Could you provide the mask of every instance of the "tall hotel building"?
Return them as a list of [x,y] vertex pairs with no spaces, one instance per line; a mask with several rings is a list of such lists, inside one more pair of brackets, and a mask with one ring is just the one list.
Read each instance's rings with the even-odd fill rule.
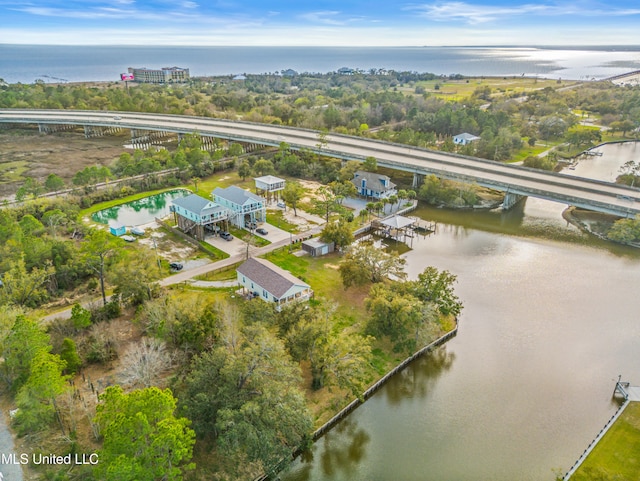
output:
[[158,84],[163,83],[182,83],[188,81],[190,77],[189,68],[169,67],[158,69],[136,68],[129,67],[127,72],[133,74],[135,82],[148,83],[154,83]]

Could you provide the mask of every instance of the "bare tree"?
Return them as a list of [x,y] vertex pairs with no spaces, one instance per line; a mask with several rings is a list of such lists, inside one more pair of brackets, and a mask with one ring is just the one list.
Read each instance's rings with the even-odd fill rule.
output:
[[123,357],[123,365],[126,367],[123,373],[123,384],[133,387],[139,387],[146,388],[157,385],[161,375],[171,367],[172,363],[172,355],[168,352],[165,342],[146,338],[140,342],[130,347]]

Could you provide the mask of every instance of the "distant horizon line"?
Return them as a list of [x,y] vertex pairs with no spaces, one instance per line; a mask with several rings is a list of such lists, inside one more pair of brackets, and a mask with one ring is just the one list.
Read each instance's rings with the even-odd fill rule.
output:
[[164,45],[140,44],[113,44],[109,43],[85,44],[48,43],[44,44],[18,43],[12,43],[0,42],[1,46],[50,47],[134,47],[139,48],[144,47],[158,49],[170,47],[171,48],[348,48],[352,49],[385,48],[393,49],[398,48],[518,48],[565,50],[630,50],[640,50],[640,44],[577,44],[573,45],[543,44],[499,44],[477,45],[355,45],[255,45],[185,44],[168,44]]

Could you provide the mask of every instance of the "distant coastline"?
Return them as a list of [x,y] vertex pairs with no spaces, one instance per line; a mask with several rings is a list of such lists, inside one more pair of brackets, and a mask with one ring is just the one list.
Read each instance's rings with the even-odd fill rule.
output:
[[194,77],[245,74],[276,73],[290,68],[302,73],[329,73],[345,66],[366,71],[373,68],[434,73],[438,75],[460,74],[466,76],[524,76],[578,80],[598,80],[640,69],[640,46],[596,46],[590,47],[558,46],[412,47],[273,47],[143,46],[68,46],[0,44],[0,77],[9,83],[33,83],[39,78],[47,83],[97,81],[118,81],[120,73],[126,72],[128,67],[142,67],[157,68],[176,65],[189,68]]

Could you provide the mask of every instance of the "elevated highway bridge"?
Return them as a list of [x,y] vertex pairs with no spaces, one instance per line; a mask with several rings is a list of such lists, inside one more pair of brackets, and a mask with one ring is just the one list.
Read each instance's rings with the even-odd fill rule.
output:
[[640,190],[612,183],[532,169],[471,157],[339,134],[321,134],[317,131],[273,125],[199,117],[158,114],[98,111],[56,110],[32,110],[0,109],[0,124],[37,124],[41,127],[71,125],[89,128],[120,128],[138,131],[157,131],[184,134],[195,132],[204,137],[214,137],[239,142],[269,146],[278,146],[284,141],[296,150],[305,149],[325,155],[347,160],[363,160],[371,156],[376,158],[379,166],[413,173],[416,184],[422,177],[432,174],[445,179],[476,184],[505,192],[506,207],[521,196],[531,196],[623,217],[633,217],[640,213]]

